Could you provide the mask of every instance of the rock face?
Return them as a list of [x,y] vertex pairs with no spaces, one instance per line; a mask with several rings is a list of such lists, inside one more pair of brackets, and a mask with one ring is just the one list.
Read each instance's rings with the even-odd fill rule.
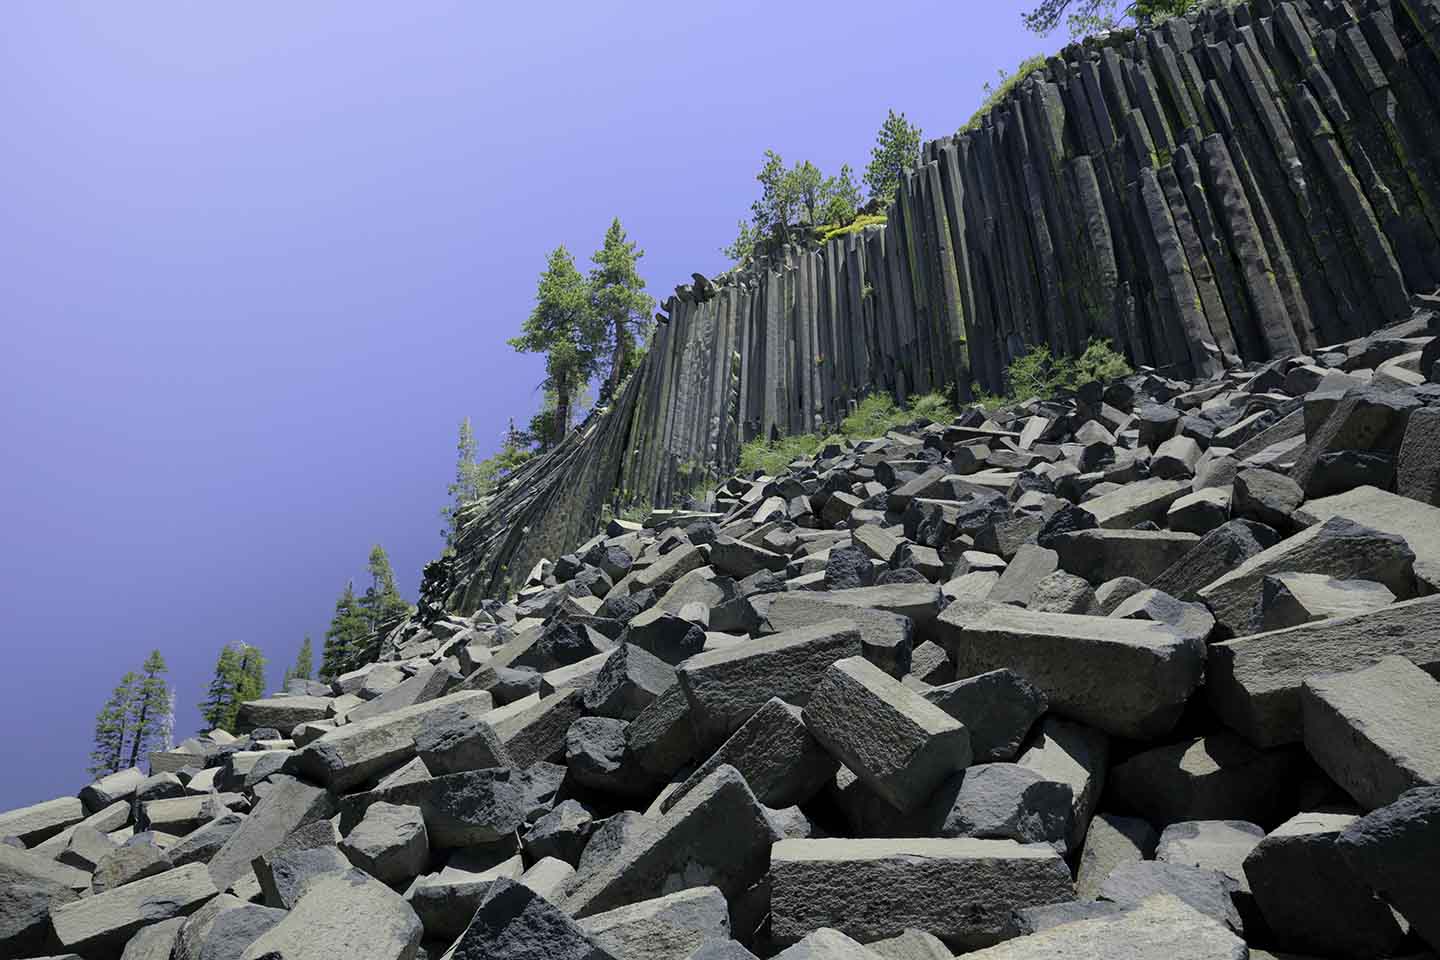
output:
[[[469,611],[500,591],[507,571],[524,572],[586,540],[605,502],[679,502],[698,466],[726,471],[753,437],[804,433],[840,421],[849,403],[872,391],[920,394],[949,382],[1000,392],[1007,362],[1036,342],[1059,354],[1078,353],[1090,336],[1109,338],[1132,359],[1173,376],[1207,378],[1239,359],[1262,363],[1363,336],[1407,316],[1410,294],[1434,290],[1440,271],[1428,139],[1435,23],[1428,4],[1338,6],[1315,0],[1208,10],[1149,30],[1069,47],[1030,74],[971,130],[927,143],[880,225],[811,250],[787,249],[722,282],[676,288],[643,363],[611,403],[553,455],[527,466],[467,528],[455,557],[433,573],[432,594],[441,606]],[[1139,419],[1140,442],[1155,454],[1158,483],[1183,482],[1195,453],[1182,440],[1234,449],[1290,439],[1266,434],[1289,408],[1240,410],[1242,416],[1211,420],[1198,397],[1162,418]],[[1405,451],[1405,420],[1369,417],[1365,406],[1316,448],[1313,458],[1372,447],[1405,458],[1407,489],[1434,490],[1410,479],[1418,438]],[[1320,382],[1292,368],[1329,369],[1311,362],[1269,368],[1253,393],[1307,393]],[[1424,348],[1408,331],[1355,354],[1353,369],[1371,369]],[[816,514],[834,522],[865,499],[842,489],[848,509]],[[793,493],[755,501],[788,515]]]

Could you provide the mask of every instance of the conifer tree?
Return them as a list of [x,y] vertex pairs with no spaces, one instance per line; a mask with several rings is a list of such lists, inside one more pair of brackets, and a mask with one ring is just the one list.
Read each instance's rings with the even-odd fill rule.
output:
[[332,680],[347,668],[349,658],[369,632],[366,617],[355,594],[352,582],[348,582],[336,603],[334,616],[326,632],[320,671],[320,680]]
[[168,670],[160,650],[153,650],[142,665],[142,673],[135,695],[131,700],[129,725],[131,739],[128,766],[136,766],[140,757],[155,748],[161,737],[161,729],[164,715],[169,706],[170,694],[164,675]]
[[89,772],[95,779],[119,771],[129,737],[131,708],[141,677],[132,671],[124,675],[97,716]]
[[460,423],[457,447],[457,460],[455,478],[448,488],[450,503],[440,512],[446,523],[444,533],[447,548],[453,548],[458,534],[459,513],[466,504],[477,501],[484,491],[485,481],[484,469],[477,459],[477,446],[470,418],[465,416]]
[[199,706],[207,730],[216,729],[229,729],[232,725],[237,708],[236,694],[240,679],[240,665],[238,651],[228,642],[222,649],[218,657],[214,675],[208,689],[206,698]]
[[877,134],[871,161],[864,174],[864,180],[869,188],[871,197],[887,202],[893,199],[906,170],[918,166],[921,146],[921,129],[907,121],[903,112],[898,115],[891,109]]
[[294,664],[287,674],[287,679],[311,679],[313,671],[313,661],[312,642],[310,636],[306,633]]
[[240,704],[263,697],[265,685],[264,669],[266,661],[258,647],[250,644],[241,643],[238,651],[237,680],[234,695],[234,710],[231,717],[232,726]]
[[371,583],[360,601],[367,623],[367,633],[376,633],[382,624],[396,617],[402,617],[409,613],[409,605],[401,596],[396,585],[392,567],[382,546],[376,543],[372,548],[368,562]]
[[165,710],[161,718],[157,749],[161,751],[168,751],[174,748],[174,737],[176,698],[176,691],[172,686],[168,692]]
[[554,390],[556,399],[550,443],[558,446],[569,433],[576,398],[595,373],[604,338],[602,327],[591,304],[589,285],[576,268],[573,258],[563,245],[551,252],[538,284],[535,307],[522,326],[521,334],[508,342],[516,351],[546,354],[546,387]]
[[645,282],[638,274],[637,263],[644,255],[635,242],[629,240],[617,216],[607,230],[602,246],[592,257],[593,268],[589,280],[593,309],[603,325],[603,334],[610,344],[610,356],[599,402],[607,403],[613,398],[615,391],[633,367],[637,356],[637,338],[647,334],[655,301],[644,292]]

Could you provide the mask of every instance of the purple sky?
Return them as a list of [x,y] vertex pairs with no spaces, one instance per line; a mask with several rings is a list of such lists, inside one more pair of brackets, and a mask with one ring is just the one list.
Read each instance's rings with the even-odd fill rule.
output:
[[981,100],[981,83],[1033,53],[1058,46],[1022,32],[1018,3],[777,4],[773,2],[585,4],[338,0],[233,4],[130,4],[12,0],[0,39],[0,525],[0,730],[0,809],[76,792],[83,784],[95,713],[121,674],[161,648],[178,691],[177,734],[198,729],[197,702],[226,640],[260,645],[276,684],[308,631],[319,641],[346,578],[361,578],[371,542],[388,548],[407,599],[441,544],[438,515],[453,468],[456,421],[469,414],[488,454],[511,414],[523,423],[537,406],[541,362],[504,346],[527,312],[548,249],[563,241],[585,266],[613,215],[648,252],[641,268],[658,299],[693,271],[718,272],[737,219],[747,214],[762,151],[861,171],[887,107],[902,109],[932,138],[963,123]]

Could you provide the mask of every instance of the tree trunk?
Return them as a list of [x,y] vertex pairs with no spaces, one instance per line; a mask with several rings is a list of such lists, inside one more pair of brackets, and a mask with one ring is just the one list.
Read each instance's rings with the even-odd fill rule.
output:
[[568,434],[570,422],[571,390],[568,378],[561,378],[556,380],[555,386],[556,392],[556,403],[554,415],[554,445],[558,447],[562,443]]
[[132,743],[128,767],[136,767],[147,718],[149,703],[148,698],[143,700],[140,712],[136,722]]
[[632,348],[631,335],[623,320],[618,320],[615,325],[615,348],[612,356],[610,372],[605,389],[605,398],[607,402],[613,403],[616,393],[625,374]]

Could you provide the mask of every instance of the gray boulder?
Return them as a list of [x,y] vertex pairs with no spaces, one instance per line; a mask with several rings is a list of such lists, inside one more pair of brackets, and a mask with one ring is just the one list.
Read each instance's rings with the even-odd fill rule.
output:
[[422,810],[418,807],[378,802],[369,806],[363,818],[339,844],[339,848],[353,864],[383,882],[393,884],[411,879],[424,871],[429,854],[429,846]]

